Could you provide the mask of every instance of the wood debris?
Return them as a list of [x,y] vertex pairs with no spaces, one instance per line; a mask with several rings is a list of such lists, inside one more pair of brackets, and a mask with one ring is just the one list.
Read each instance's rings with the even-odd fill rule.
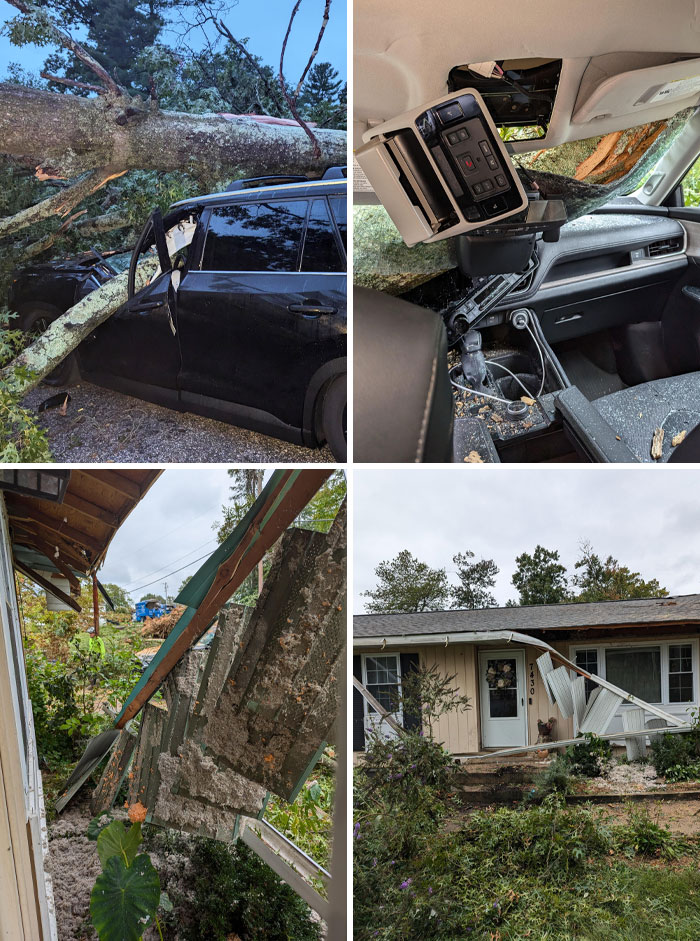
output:
[[664,435],[664,428],[657,428],[654,432],[653,438],[652,440],[650,453],[653,460],[658,460],[661,458],[662,454]]
[[477,451],[473,450],[463,459],[464,462],[473,463],[485,463],[483,459]]
[[536,404],[536,400],[528,396],[521,396],[520,401],[529,406],[533,406]]
[[688,430],[684,430],[677,434],[678,435],[673,436],[671,441],[672,447],[675,447],[681,443],[685,438]]

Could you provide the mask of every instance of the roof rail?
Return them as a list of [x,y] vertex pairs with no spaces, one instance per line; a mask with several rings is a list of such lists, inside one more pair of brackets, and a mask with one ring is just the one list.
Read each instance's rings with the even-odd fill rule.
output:
[[307,181],[307,177],[303,176],[272,175],[235,181],[227,187],[226,192],[232,192],[250,188],[280,184],[298,183]]
[[330,167],[326,169],[321,179],[325,180],[336,179],[347,179],[347,166],[338,166],[334,167]]

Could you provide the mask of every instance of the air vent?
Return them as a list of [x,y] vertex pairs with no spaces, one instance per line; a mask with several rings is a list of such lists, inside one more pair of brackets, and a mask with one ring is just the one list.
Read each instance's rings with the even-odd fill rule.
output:
[[648,256],[654,258],[678,253],[682,251],[683,247],[683,236],[679,236],[662,240],[652,243],[648,247]]

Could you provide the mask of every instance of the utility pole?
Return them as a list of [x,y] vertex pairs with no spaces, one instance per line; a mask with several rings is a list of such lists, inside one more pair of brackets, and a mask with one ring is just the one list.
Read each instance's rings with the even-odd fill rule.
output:
[[93,610],[94,632],[95,637],[99,636],[100,619],[99,616],[99,601],[97,579],[96,573],[93,571],[92,576],[93,598]]

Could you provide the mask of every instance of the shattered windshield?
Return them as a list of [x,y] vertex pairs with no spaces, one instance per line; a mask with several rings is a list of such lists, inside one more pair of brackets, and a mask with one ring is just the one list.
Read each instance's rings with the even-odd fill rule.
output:
[[545,197],[564,199],[569,220],[591,211],[617,197],[630,194],[639,188],[682,131],[693,112],[687,109],[664,121],[659,121],[604,135],[566,143],[555,147],[512,155],[513,163],[521,169],[525,182],[534,183]]

